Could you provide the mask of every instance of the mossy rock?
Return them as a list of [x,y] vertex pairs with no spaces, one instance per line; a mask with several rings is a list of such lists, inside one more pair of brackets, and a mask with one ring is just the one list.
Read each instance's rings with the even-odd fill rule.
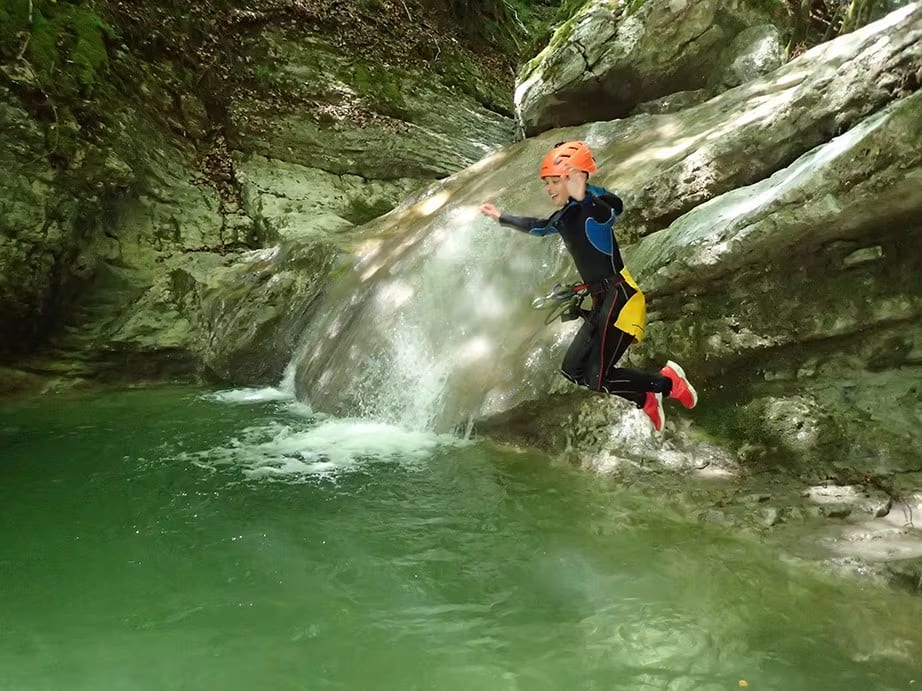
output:
[[[73,96],[92,92],[108,71],[109,61],[107,42],[115,39],[115,32],[101,17],[88,7],[78,4],[47,2],[38,2],[33,6],[31,18],[26,11],[26,23],[19,31],[30,31],[29,40],[25,56],[48,92],[63,96]],[[23,18],[18,8],[13,20],[19,22]]]
[[46,382],[44,378],[21,370],[0,366],[0,399],[31,395],[39,392]]
[[0,4],[0,55],[9,58],[17,55],[23,44],[25,35],[30,31],[29,8],[29,0],[3,0]]
[[351,83],[358,93],[367,98],[378,112],[396,118],[402,118],[408,116],[408,108],[402,94],[393,69],[386,69],[380,66],[359,64],[353,67],[351,78]]

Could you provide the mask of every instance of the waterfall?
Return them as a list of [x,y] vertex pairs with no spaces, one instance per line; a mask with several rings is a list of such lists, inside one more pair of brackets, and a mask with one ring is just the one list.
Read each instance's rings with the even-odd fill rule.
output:
[[480,202],[490,199],[511,212],[549,215],[552,209],[537,175],[537,147],[527,152],[516,145],[436,185],[368,227],[354,242],[355,265],[338,277],[329,288],[287,373],[294,376],[296,394],[317,409],[339,415],[360,416],[418,429],[462,431],[477,416],[500,411],[547,388],[562,353],[556,353],[555,340],[566,340],[574,325],[544,325],[544,313],[531,309],[532,297],[545,292],[554,281],[576,278],[558,237],[535,238],[499,225],[478,213]]

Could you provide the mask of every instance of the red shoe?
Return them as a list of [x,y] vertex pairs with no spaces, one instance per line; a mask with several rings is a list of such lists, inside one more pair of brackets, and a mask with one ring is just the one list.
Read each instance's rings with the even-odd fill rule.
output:
[[687,378],[683,368],[673,361],[668,360],[666,366],[661,370],[661,374],[669,378],[672,382],[672,386],[669,397],[678,400],[685,408],[690,409],[695,407],[698,399],[696,390],[690,383]]
[[645,403],[642,409],[645,414],[649,417],[653,424],[654,428],[657,432],[661,432],[665,423],[665,416],[662,404],[662,394],[650,392],[647,392]]

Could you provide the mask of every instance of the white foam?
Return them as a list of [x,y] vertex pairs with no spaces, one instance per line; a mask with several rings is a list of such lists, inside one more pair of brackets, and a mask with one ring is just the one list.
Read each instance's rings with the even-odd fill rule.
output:
[[199,452],[181,454],[180,458],[211,469],[230,466],[239,467],[245,476],[252,479],[271,478],[298,481],[317,479],[331,480],[381,462],[397,463],[406,467],[419,467],[439,448],[469,443],[455,436],[408,430],[384,423],[365,420],[329,418],[309,427],[297,423],[289,424],[275,422],[245,429],[223,446]]
[[271,387],[265,387],[261,388],[248,388],[224,390],[208,394],[204,398],[222,403],[241,404],[245,404],[280,401],[288,401],[294,398],[293,393],[279,388]]

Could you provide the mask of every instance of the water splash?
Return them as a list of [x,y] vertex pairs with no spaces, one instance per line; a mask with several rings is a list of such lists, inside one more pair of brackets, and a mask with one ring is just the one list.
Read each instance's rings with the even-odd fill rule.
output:
[[229,468],[239,469],[247,479],[273,479],[291,482],[330,481],[380,463],[394,463],[409,469],[425,464],[440,448],[462,446],[464,441],[453,436],[405,430],[388,424],[363,420],[332,418],[306,424],[273,422],[244,429],[225,444],[201,451],[181,453],[177,458],[211,470]]

